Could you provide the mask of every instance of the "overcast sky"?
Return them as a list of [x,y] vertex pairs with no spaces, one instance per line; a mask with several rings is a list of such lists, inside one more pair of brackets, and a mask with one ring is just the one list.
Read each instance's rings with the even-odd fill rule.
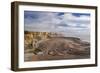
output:
[[63,33],[67,36],[74,36],[79,37],[86,40],[89,40],[90,34],[89,36],[90,32],[90,14],[86,13],[73,13],[69,12],[71,13],[65,12],[50,12],[34,11],[24,11],[24,17],[25,31],[32,31],[47,32],[45,31],[50,32],[59,32]]

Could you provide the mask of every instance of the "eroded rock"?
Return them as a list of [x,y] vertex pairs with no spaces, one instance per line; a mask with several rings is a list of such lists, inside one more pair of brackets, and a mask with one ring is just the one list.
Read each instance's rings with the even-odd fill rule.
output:
[[47,54],[55,56],[53,55],[63,55],[67,54],[78,55],[89,55],[90,53],[89,54],[90,50],[89,51],[90,47],[90,44],[88,43],[89,44],[82,43],[84,42],[80,40],[79,42],[79,38],[77,43],[75,40],[66,38],[52,38],[48,40],[43,42],[39,43],[39,45],[38,49],[42,51],[44,55],[49,55]]

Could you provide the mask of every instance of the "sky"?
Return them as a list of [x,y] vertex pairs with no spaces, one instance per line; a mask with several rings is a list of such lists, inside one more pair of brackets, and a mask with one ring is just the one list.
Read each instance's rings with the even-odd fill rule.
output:
[[23,30],[28,31],[32,31],[47,32],[59,32],[65,35],[66,36],[71,36],[71,37],[73,36],[82,38],[84,40],[88,40],[89,42],[90,36],[90,14],[88,13],[80,13],[64,12],[52,12],[36,11],[24,11],[24,25],[25,29]]

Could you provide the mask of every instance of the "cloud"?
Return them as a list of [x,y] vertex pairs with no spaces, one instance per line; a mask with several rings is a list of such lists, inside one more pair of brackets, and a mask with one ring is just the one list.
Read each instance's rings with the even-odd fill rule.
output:
[[54,27],[63,26],[61,27],[65,26],[63,27],[67,26],[68,28],[68,26],[73,27],[81,27],[79,28],[84,27],[88,27],[88,26],[90,23],[90,16],[86,15],[84,15],[80,14],[80,16],[76,16],[71,13],[63,13],[49,12],[36,12],[38,11],[32,12],[33,11],[29,12],[31,11],[26,11],[25,14],[24,18],[25,17],[24,23],[25,21],[25,25],[30,25],[35,26],[33,25],[38,26],[38,25],[41,26],[41,24],[44,28],[46,26],[50,27]]
[[88,26],[90,23],[90,16],[85,15],[81,15],[80,17],[75,16],[71,13],[66,13],[63,15],[62,15],[61,19],[62,17],[62,22],[60,22],[68,25],[68,26],[77,27],[81,27],[79,28],[83,27],[83,23],[85,27],[89,27]]

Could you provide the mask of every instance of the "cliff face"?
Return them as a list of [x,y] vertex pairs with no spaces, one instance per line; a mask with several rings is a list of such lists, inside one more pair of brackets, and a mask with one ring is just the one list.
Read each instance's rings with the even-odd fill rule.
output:
[[[29,61],[40,60],[54,60],[58,59],[56,60],[61,59],[78,59],[89,58],[90,56],[90,43],[88,42],[83,41],[79,38],[75,37],[65,37],[61,35],[60,37],[56,37],[59,35],[54,33],[53,34],[44,32],[40,32],[36,33],[36,32],[34,33],[25,33],[25,61]],[[53,36],[50,36],[51,35]]]

